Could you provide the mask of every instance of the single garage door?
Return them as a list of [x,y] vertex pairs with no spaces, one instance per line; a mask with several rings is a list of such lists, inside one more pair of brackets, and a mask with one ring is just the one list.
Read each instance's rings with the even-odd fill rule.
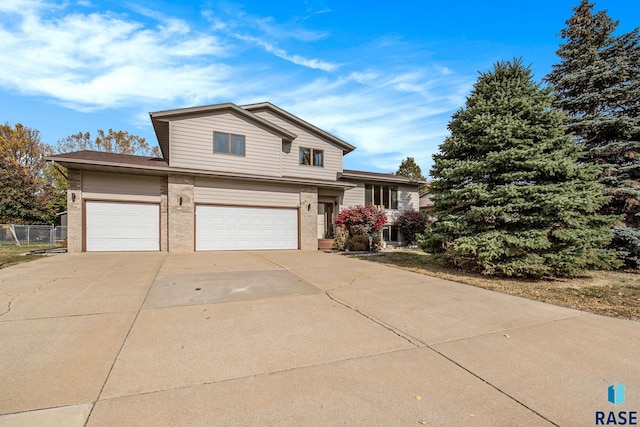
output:
[[86,201],[86,251],[159,251],[159,205],[150,203],[125,203]]
[[298,210],[287,208],[234,207],[224,206],[196,205],[196,250],[255,250],[278,249],[298,249]]

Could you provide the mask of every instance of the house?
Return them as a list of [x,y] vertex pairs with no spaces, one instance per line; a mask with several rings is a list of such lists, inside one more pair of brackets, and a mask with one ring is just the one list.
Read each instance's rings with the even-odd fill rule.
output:
[[425,214],[428,214],[434,211],[435,208],[433,200],[433,195],[429,193],[425,193],[420,195],[419,204],[419,211]]
[[46,159],[68,168],[68,252],[99,251],[158,251],[183,252],[219,250],[287,249],[317,250],[319,238],[332,235],[335,215],[344,207],[370,203],[386,208],[390,220],[383,234],[387,240],[398,239],[392,223],[403,210],[419,208],[418,188],[425,183],[394,175],[343,169],[343,156],[354,150],[354,146],[270,103],[261,103],[242,106],[227,103],[214,105],[155,112],[150,116],[163,157],[157,158],[90,151],[81,151],[50,156]]

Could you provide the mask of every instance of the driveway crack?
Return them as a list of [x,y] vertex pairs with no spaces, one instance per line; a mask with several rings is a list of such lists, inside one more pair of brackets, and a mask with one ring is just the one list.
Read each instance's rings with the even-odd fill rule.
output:
[[430,345],[426,345],[426,347],[471,375],[489,386],[508,398],[530,411],[551,424],[556,427],[560,427],[559,425],[548,418],[542,414],[510,394],[499,387],[493,384],[489,381],[485,379],[460,363],[456,361]]
[[4,312],[0,313],[0,317],[1,317],[7,314],[11,311],[13,302],[17,296],[9,294],[5,292],[2,293],[10,297],[10,300],[8,301],[6,310]]
[[437,349],[432,345],[427,344],[376,318],[344,302],[333,296],[328,291],[324,293],[333,301],[355,312],[369,320],[383,327],[411,344],[417,348],[426,348],[432,351],[466,372],[489,386],[513,401],[540,417],[554,426],[559,427],[559,425],[518,399],[458,362]]
[[386,329],[404,340],[408,342],[412,345],[417,348],[424,347],[426,344],[415,338],[410,336],[372,316],[367,314],[339,299],[330,294],[328,290],[324,293],[328,298],[337,303],[355,312],[368,320],[373,322]]

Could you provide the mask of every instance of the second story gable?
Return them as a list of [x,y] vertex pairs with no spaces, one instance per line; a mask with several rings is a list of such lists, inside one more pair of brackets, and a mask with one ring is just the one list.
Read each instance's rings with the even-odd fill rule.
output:
[[164,157],[168,160],[170,167],[228,173],[280,177],[336,180],[338,174],[342,172],[342,156],[356,148],[342,140],[269,103],[254,104],[241,107],[231,103],[149,113]]

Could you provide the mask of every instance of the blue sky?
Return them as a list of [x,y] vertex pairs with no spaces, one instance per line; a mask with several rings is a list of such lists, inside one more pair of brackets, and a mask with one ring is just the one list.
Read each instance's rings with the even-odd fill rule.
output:
[[[74,1],[0,0],[0,122],[19,123],[40,130],[43,142],[52,144],[70,134],[112,128],[144,137],[152,144],[156,143],[148,112],[225,102],[241,104],[269,101],[358,147],[345,157],[344,168],[386,172],[394,172],[403,158],[413,156],[427,176],[435,152],[447,134],[447,125],[452,114],[462,107],[480,71],[490,70],[496,61],[523,57],[539,82],[557,60],[555,53],[561,40],[558,35],[580,0],[396,1],[392,2],[340,0],[278,1],[200,1],[138,0],[134,2],[86,0]],[[628,32],[640,23],[639,1],[598,0],[594,10],[606,9],[611,17],[620,21],[619,32]]]

